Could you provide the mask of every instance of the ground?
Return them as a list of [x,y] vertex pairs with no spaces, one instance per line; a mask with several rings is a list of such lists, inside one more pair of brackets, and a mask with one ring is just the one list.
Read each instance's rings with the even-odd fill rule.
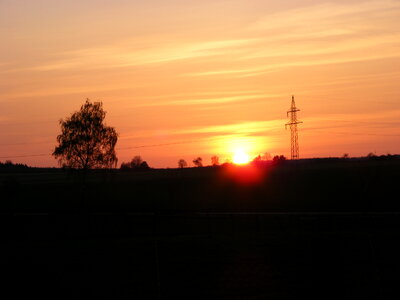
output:
[[16,298],[38,295],[44,298],[84,299],[91,298],[126,299],[296,299],[304,298],[327,299],[399,299],[400,269],[400,206],[395,196],[399,179],[400,162],[396,160],[388,161],[364,160],[360,161],[336,160],[332,161],[310,161],[263,167],[262,180],[244,182],[222,168],[205,168],[181,170],[154,170],[147,172],[96,172],[85,175],[65,173],[59,170],[36,170],[0,173],[2,185],[2,207],[0,231],[2,235],[1,266],[3,291],[8,291]]

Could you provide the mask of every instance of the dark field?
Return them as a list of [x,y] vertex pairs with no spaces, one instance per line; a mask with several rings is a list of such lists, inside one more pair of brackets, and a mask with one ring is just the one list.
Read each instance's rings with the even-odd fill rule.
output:
[[[321,161],[306,161],[262,168],[263,176],[251,182],[253,171],[241,170],[233,174],[222,168],[210,168],[175,170],[154,170],[147,172],[93,172],[84,179],[81,174],[71,174],[56,170],[28,170],[23,173],[7,172],[0,173],[1,205],[0,231],[2,236],[1,252],[2,293],[7,293],[14,298],[29,297],[77,299],[99,298],[120,299],[346,299],[398,299],[400,295],[400,201],[397,196],[400,180],[400,161],[325,160]],[[245,172],[245,180],[238,175]]]

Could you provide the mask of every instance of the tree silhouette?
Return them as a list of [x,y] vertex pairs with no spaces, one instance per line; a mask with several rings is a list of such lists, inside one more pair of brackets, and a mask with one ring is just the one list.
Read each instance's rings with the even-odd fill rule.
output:
[[262,157],[262,160],[268,161],[271,160],[272,156],[270,153],[266,152],[265,152]]
[[262,155],[260,154],[253,159],[254,164],[255,163],[259,163],[264,161],[268,161],[271,160],[271,154],[267,152],[266,152]]
[[136,168],[140,167],[140,166],[143,162],[143,158],[142,160],[141,156],[134,156],[131,161],[130,163],[131,167],[132,168]]
[[203,166],[202,162],[202,158],[201,157],[197,157],[197,158],[193,160],[193,164],[197,167],[201,167]]
[[123,170],[146,170],[150,169],[150,168],[147,162],[142,160],[141,156],[134,156],[130,162],[124,163],[124,161],[121,165],[120,169]]
[[179,168],[183,168],[187,167],[187,163],[184,159],[180,159],[178,162],[178,166]]
[[144,161],[140,164],[139,168],[142,170],[146,170],[150,169],[150,168],[147,162],[145,161]]
[[257,163],[262,161],[263,160],[261,155],[259,155],[255,157],[252,162]]
[[29,167],[25,164],[18,163],[14,163],[10,160],[6,160],[4,163],[0,162],[0,169],[28,169]]
[[104,121],[106,113],[101,102],[97,102],[91,103],[88,98],[85,103],[81,107],[79,111],[75,112],[69,117],[64,120],[60,119],[61,134],[57,136],[58,145],[52,154],[59,162],[60,166],[78,169],[109,168],[113,167],[117,164],[117,159],[115,151],[118,135],[115,129],[104,124]]
[[218,166],[219,164],[219,157],[217,156],[212,156],[211,158],[211,162],[212,166]]
[[273,162],[276,164],[281,164],[285,162],[287,160],[285,156],[283,155],[276,155],[275,157],[274,155]]

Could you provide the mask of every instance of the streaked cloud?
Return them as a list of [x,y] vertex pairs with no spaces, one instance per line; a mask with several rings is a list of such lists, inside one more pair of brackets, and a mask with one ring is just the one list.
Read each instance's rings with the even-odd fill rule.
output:
[[239,39],[235,40],[223,40],[200,42],[190,42],[184,43],[180,41],[165,43],[159,43],[156,41],[151,42],[146,45],[140,45],[139,49],[134,48],[138,48],[134,41],[128,42],[124,41],[122,47],[111,47],[107,46],[99,48],[82,49],[56,54],[61,58],[50,63],[38,66],[32,67],[31,70],[44,71],[73,68],[117,68],[124,67],[141,66],[150,64],[165,63],[208,56],[223,55],[228,48],[239,48],[255,42],[255,39]]
[[301,8],[287,10],[274,14],[270,14],[247,26],[241,33],[251,35],[258,38],[257,42],[243,49],[241,53],[234,58],[228,57],[226,65],[223,69],[214,67],[197,72],[189,72],[186,76],[222,76],[239,77],[258,76],[285,68],[366,61],[387,58],[399,58],[400,40],[400,30],[398,26],[398,18],[400,14],[400,3],[396,1],[385,0],[350,3],[338,3],[332,2],[306,6]]
[[[319,31],[323,30],[325,25],[335,23],[339,23],[346,24],[349,29],[358,27],[358,21],[366,21],[361,19],[364,15],[368,15],[372,18],[371,13],[376,14],[383,18],[396,15],[396,10],[400,9],[400,2],[393,0],[373,0],[371,1],[355,1],[346,3],[332,2],[322,2],[312,5],[305,6],[298,8],[289,9],[279,13],[271,14],[253,23],[249,28],[251,30],[258,30],[288,28],[298,27],[300,25],[300,30],[306,28],[301,28],[306,24],[311,24],[313,29],[320,27]],[[348,18],[356,17],[353,23],[348,23]],[[329,31],[333,31],[340,30],[340,28],[329,27]],[[372,24],[366,23],[367,28],[377,28]]]
[[199,127],[183,129],[174,133],[185,134],[208,133],[218,134],[216,133],[242,134],[248,134],[260,132],[264,132],[275,129],[282,128],[282,120],[271,120],[267,121],[252,121],[229,124]]
[[226,104],[234,102],[247,101],[262,99],[275,98],[281,95],[274,95],[258,94],[254,95],[250,94],[248,95],[231,96],[225,97],[202,98],[200,99],[189,99],[168,101],[156,102],[149,102],[139,105],[142,106],[177,106],[198,105],[222,104]]
[[223,70],[203,72],[192,73],[184,74],[187,76],[221,76],[228,75],[232,77],[236,77],[240,78],[247,77],[259,76],[264,74],[273,72],[281,70],[285,68],[295,67],[314,66],[355,62],[369,61],[373,60],[377,60],[385,58],[400,58],[400,53],[391,53],[386,55],[383,53],[376,53],[372,52],[367,55],[363,56],[359,56],[355,55],[346,57],[330,58],[331,57],[313,59],[308,55],[309,59],[301,59],[291,62],[285,62],[273,63],[260,67],[244,69],[228,70]]

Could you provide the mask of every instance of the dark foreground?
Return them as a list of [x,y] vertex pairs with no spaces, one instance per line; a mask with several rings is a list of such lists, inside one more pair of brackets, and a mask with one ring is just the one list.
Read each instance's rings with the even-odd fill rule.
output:
[[63,173],[3,174],[3,193],[0,231],[2,236],[0,263],[2,292],[15,298],[28,297],[79,299],[97,298],[120,299],[330,299],[399,299],[400,292],[400,205],[395,195],[399,182],[399,162],[375,162],[322,163],[298,166],[288,165],[271,168],[260,183],[244,185],[231,178],[226,179],[216,169],[154,171],[145,174],[119,173],[107,178],[100,174],[91,174],[84,187]]

